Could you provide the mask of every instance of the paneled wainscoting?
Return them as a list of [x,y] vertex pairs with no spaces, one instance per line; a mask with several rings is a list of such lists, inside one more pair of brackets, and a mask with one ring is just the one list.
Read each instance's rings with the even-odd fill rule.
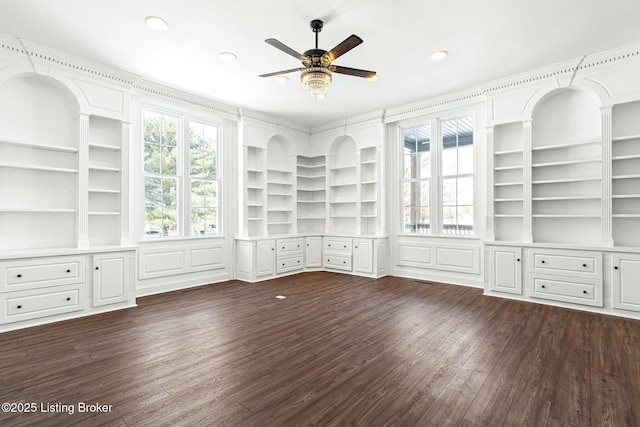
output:
[[[640,321],[483,296],[480,289],[390,277],[375,279],[317,271],[253,284],[234,281],[138,299],[137,308],[0,334],[0,401],[38,404],[36,413],[0,413],[0,425],[108,425],[113,426],[204,425],[239,426],[288,425],[498,426],[502,425],[561,426],[640,426]],[[80,403],[112,405],[106,413],[79,412]]]

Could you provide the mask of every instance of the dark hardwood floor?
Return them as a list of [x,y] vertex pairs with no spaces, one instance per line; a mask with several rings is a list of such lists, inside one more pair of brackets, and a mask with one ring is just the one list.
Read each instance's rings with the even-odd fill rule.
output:
[[[0,402],[38,404],[36,413],[0,413],[0,425],[44,425],[173,426],[180,425],[263,426],[351,425],[366,426],[640,426],[640,321],[607,316],[482,296],[482,290],[392,277],[377,280],[322,272],[307,273],[255,284],[235,281],[138,299],[137,308],[8,333],[0,334]],[[102,413],[79,412],[80,403],[110,405],[112,410]],[[65,412],[56,412],[56,404],[67,405]]]

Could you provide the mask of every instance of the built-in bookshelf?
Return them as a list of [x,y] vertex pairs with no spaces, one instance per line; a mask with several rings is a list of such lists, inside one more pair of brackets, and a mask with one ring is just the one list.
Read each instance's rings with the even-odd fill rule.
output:
[[296,230],[294,213],[295,159],[291,154],[291,148],[287,141],[279,137],[275,137],[270,140],[268,145],[267,168],[267,231],[269,236],[278,236],[295,234]]
[[326,207],[327,201],[326,178],[326,156],[309,157],[303,156],[297,156],[297,224],[298,232],[305,233],[324,233],[326,229]]
[[264,206],[266,194],[264,190],[264,179],[265,175],[264,170],[264,153],[262,149],[257,147],[247,146],[245,155],[245,197],[244,210],[245,224],[248,236],[260,236],[264,234],[265,214]]
[[360,195],[359,199],[360,205],[360,235],[377,235],[377,226],[379,218],[379,203],[380,195],[378,167],[379,160],[378,147],[363,148],[360,152]]
[[355,142],[348,136],[335,141],[332,145],[329,166],[329,229],[331,234],[340,235],[355,234],[358,212],[358,189],[359,181]]
[[88,162],[88,215],[89,227],[88,232],[90,245],[119,245],[121,235],[122,191],[122,126],[120,121],[91,115],[89,119]]
[[614,105],[612,112],[612,219],[613,238],[615,246],[640,246],[640,187],[640,101]]
[[533,127],[531,168],[533,240],[537,242],[547,242],[593,244],[600,243],[602,214],[602,150],[601,119],[598,99],[593,95],[586,92],[573,90],[555,92],[537,106],[533,119]]
[[521,122],[516,122],[496,126],[494,130],[494,156],[493,161],[494,229],[496,240],[517,241],[522,240],[524,209],[524,175],[523,162],[524,156],[523,141],[523,126]]
[[0,87],[0,250],[35,249],[57,247],[74,247],[77,242],[79,153],[77,107],[69,92],[44,77],[33,75],[23,75],[4,82]]

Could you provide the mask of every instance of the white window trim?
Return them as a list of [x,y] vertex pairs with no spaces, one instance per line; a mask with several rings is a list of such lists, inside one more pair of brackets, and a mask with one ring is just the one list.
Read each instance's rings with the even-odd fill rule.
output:
[[[192,110],[153,102],[145,102],[138,105],[138,123],[135,141],[140,144],[139,149],[139,155],[140,173],[139,177],[140,195],[138,202],[140,213],[138,217],[138,242],[145,243],[181,241],[225,238],[223,199],[223,183],[222,179],[224,165],[223,154],[224,121],[218,118],[206,117]],[[146,237],[145,232],[146,215],[145,210],[145,177],[153,175],[152,173],[147,174],[144,169],[144,111],[147,111],[178,118],[179,134],[176,172],[178,177],[177,224],[178,236]],[[190,235],[191,225],[191,180],[187,173],[190,169],[188,151],[190,132],[188,125],[192,122],[218,127],[216,181],[218,182],[217,191],[217,224],[218,234],[195,236]]]
[[[397,236],[406,237],[465,240],[477,240],[481,239],[478,220],[479,216],[478,169],[478,135],[479,137],[477,107],[474,105],[458,109],[453,113],[449,111],[443,111],[399,122],[396,125],[398,162],[397,167],[398,175],[397,186],[398,196],[396,200],[396,211],[398,215],[398,220],[395,226]],[[474,172],[468,176],[474,176],[473,183],[473,234],[449,234],[443,233],[442,205],[442,189],[443,181],[441,160],[442,156],[442,122],[462,117],[472,117],[474,122],[473,151],[473,158]],[[404,227],[404,202],[403,198],[404,172],[404,142],[403,133],[405,129],[422,125],[429,125],[431,132],[431,170],[429,207],[430,211],[430,233],[405,232]]]

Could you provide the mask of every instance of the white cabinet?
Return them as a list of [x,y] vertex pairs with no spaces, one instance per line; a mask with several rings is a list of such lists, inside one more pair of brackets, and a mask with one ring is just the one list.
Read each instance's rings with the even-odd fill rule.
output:
[[489,291],[512,293],[510,294],[522,294],[522,248],[516,247],[489,247],[489,254],[488,279]]
[[327,269],[336,269],[348,271],[352,271],[352,248],[353,242],[351,238],[325,237],[324,239],[323,266]]
[[640,255],[636,254],[612,254],[611,265],[611,277],[613,301],[612,304],[614,308],[636,311],[640,311]]
[[278,239],[276,243],[277,248],[276,273],[283,273],[303,269],[303,238],[293,238],[291,239]]
[[113,252],[115,253],[99,254],[93,256],[93,306],[95,307],[124,302],[130,299],[133,278],[132,261],[129,252]]
[[305,237],[305,267],[309,268],[322,267],[322,237],[316,236],[311,237]]
[[265,240],[256,242],[256,277],[273,275],[275,272],[275,261],[276,257],[275,248],[275,240]]
[[568,251],[536,248],[531,250],[529,258],[529,277],[532,297],[599,307],[603,307],[603,297],[604,289],[602,271],[602,264],[603,254],[599,252],[581,251]]
[[355,238],[353,242],[354,272],[373,274],[373,265],[374,261],[373,256],[374,248],[372,239]]

